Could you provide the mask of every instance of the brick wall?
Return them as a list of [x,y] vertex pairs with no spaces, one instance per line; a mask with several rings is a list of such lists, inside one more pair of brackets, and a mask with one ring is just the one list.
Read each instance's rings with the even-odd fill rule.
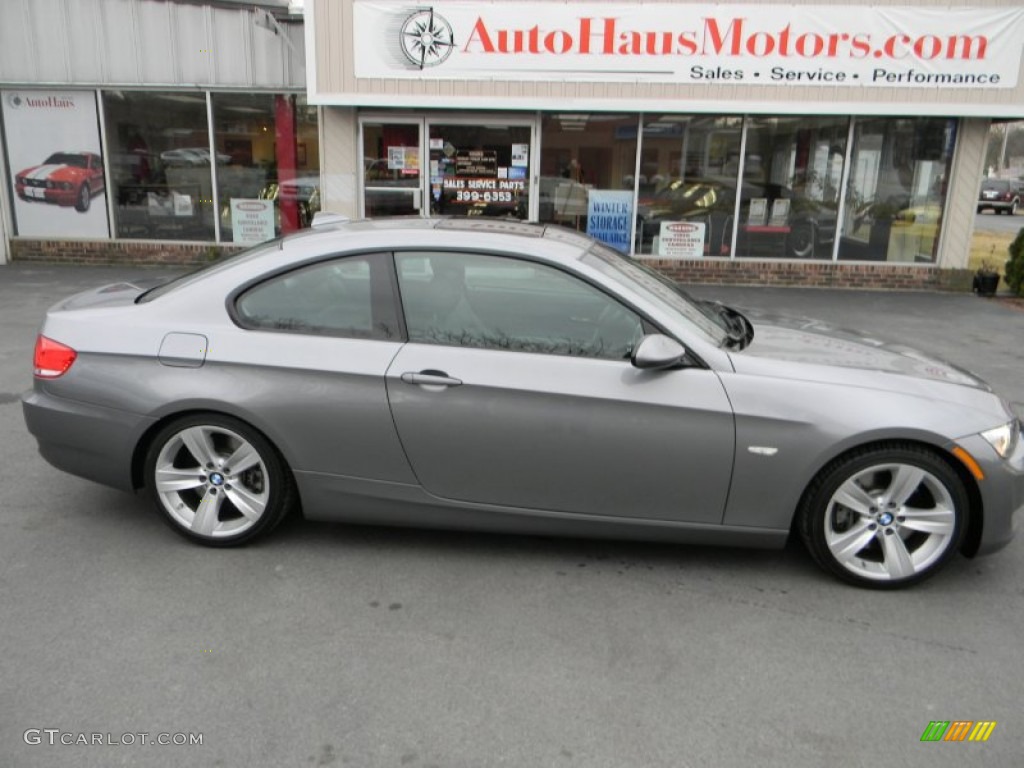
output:
[[238,246],[136,241],[97,241],[25,239],[19,238],[11,241],[10,257],[12,262],[31,262],[106,265],[142,265],[193,266],[207,263],[220,257],[240,250]]
[[929,266],[881,263],[818,262],[740,259],[704,259],[679,261],[644,259],[651,266],[683,283],[820,287],[830,288],[971,291],[973,273],[966,269],[941,269]]
[[[647,263],[683,283],[824,287],[831,288],[970,291],[973,273],[965,269],[943,269],[927,266],[881,263],[847,263],[736,259],[665,260],[642,259]],[[18,239],[11,241],[11,261],[108,265],[134,264],[149,265],[199,265],[239,250],[238,246],[135,241],[89,241]]]

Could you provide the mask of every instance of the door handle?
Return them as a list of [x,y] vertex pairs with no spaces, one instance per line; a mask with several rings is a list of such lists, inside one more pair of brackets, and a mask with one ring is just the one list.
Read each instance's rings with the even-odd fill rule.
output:
[[432,386],[460,386],[463,382],[456,378],[448,376],[445,372],[433,370],[425,370],[420,372],[406,372],[401,375],[402,381],[411,384]]

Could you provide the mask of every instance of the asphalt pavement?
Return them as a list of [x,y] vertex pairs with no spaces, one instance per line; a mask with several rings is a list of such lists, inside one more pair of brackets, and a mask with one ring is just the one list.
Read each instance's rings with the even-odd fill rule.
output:
[[1015,215],[999,214],[987,210],[984,212],[975,214],[975,221],[974,228],[976,232],[990,232],[1000,234],[1009,234],[1016,235],[1024,226],[1024,215]]
[[[938,577],[910,590],[884,594],[847,587],[820,572],[797,545],[776,552],[400,530],[288,521],[269,538],[246,548],[220,551],[193,546],[169,531],[146,501],[54,471],[39,457],[23,423],[18,394],[31,385],[31,351],[44,308],[70,292],[135,275],[138,269],[14,265],[0,268],[0,510],[0,768],[145,766],[473,768],[763,766],[1016,766],[1023,756],[1024,543],[987,558],[957,559]],[[699,286],[693,292],[732,304],[815,317],[912,344],[976,372],[1016,403],[1024,403],[1024,311],[973,295]],[[935,720],[996,721],[987,743],[921,743],[922,732]],[[163,734],[172,742],[201,736],[202,744],[151,744]]]

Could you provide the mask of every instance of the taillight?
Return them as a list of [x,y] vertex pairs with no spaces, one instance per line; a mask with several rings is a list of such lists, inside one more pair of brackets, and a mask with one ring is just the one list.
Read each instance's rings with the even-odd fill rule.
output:
[[35,377],[51,379],[61,377],[70,369],[77,356],[76,350],[39,334],[35,347],[34,356],[34,373]]

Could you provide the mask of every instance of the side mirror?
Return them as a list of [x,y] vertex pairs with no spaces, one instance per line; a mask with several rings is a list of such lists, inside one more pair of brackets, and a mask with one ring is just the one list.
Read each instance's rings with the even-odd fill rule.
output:
[[631,359],[632,366],[644,370],[660,370],[674,367],[682,363],[686,353],[685,348],[678,342],[664,335],[658,334],[651,334],[643,337],[634,349]]

